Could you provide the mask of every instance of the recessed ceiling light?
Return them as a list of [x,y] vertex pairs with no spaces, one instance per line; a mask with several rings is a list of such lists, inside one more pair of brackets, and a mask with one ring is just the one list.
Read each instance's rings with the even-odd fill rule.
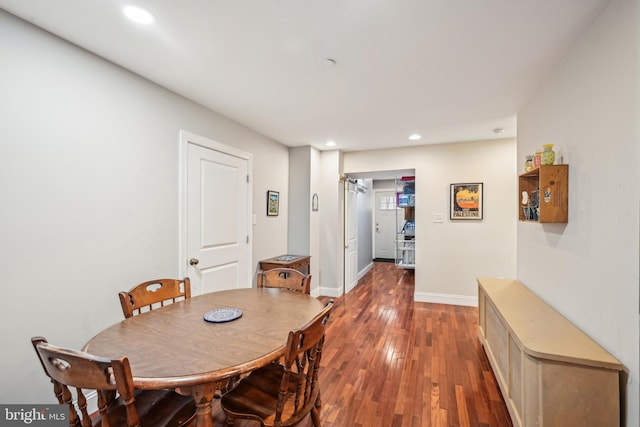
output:
[[420,140],[422,138],[421,135],[417,134],[413,134],[409,136],[409,140],[414,141]]
[[505,129],[503,128],[497,128],[493,129],[493,131],[495,134],[501,134],[505,132]]
[[146,25],[153,23],[154,19],[153,15],[148,11],[144,9],[137,6],[128,5],[123,8],[123,13],[131,20],[139,24]]
[[332,140],[330,140],[325,143],[326,146],[336,146],[336,142]]

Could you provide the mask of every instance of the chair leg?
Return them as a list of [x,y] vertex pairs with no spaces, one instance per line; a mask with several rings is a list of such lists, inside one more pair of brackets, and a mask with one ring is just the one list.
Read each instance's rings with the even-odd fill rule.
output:
[[311,411],[311,416],[314,427],[321,427],[320,414],[322,404],[321,399],[319,393],[318,396]]
[[314,407],[313,409],[312,407],[311,414],[312,422],[314,427],[319,427],[321,426],[320,417],[319,413],[318,408]]

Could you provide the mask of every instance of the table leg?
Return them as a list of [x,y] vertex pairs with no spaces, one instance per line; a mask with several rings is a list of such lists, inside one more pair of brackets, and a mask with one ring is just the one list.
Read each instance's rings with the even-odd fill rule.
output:
[[194,427],[213,427],[213,422],[212,403],[215,392],[221,385],[217,383],[209,383],[207,384],[195,385],[195,386],[176,389],[177,392],[183,395],[188,395],[192,396],[196,404],[196,413]]

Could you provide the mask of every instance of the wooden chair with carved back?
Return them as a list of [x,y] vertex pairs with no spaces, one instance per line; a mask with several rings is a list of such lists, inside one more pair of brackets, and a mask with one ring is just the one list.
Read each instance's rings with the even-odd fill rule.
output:
[[[69,405],[69,426],[76,427],[108,426],[113,427],[174,427],[191,426],[194,418],[196,409],[194,399],[189,396],[182,396],[170,390],[134,390],[133,379],[129,362],[126,357],[110,360],[79,351],[59,347],[49,344],[44,337],[33,337],[32,343],[46,374],[53,384],[55,394],[59,403]],[[98,412],[93,416],[88,413],[86,391],[97,391]],[[75,390],[75,405],[72,390]]]
[[146,311],[172,303],[184,299],[191,298],[190,281],[188,277],[181,280],[175,279],[158,279],[149,281],[136,285],[128,291],[119,293],[120,302],[125,319]]
[[267,287],[282,288],[301,292],[308,295],[310,294],[311,274],[305,274],[297,270],[288,268],[273,268],[275,269],[263,270],[259,270],[257,274],[257,287]]
[[272,363],[251,373],[239,382],[237,386],[222,396],[221,406],[227,418],[227,425],[232,427],[237,419],[248,419],[257,421],[263,426],[290,426],[298,423],[310,413],[314,427],[320,426],[320,389],[318,381],[318,375],[326,325],[334,302],[330,300],[318,315],[303,327],[289,332],[286,352],[282,363]]

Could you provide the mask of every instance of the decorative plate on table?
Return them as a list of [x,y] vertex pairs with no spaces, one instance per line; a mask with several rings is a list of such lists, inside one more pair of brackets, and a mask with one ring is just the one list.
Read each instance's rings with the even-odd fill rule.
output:
[[281,256],[274,259],[277,261],[291,261],[296,259],[300,257],[292,255],[283,255],[285,256]]
[[207,312],[204,316],[204,320],[208,322],[219,323],[228,322],[237,319],[242,316],[243,312],[237,308],[220,308]]

